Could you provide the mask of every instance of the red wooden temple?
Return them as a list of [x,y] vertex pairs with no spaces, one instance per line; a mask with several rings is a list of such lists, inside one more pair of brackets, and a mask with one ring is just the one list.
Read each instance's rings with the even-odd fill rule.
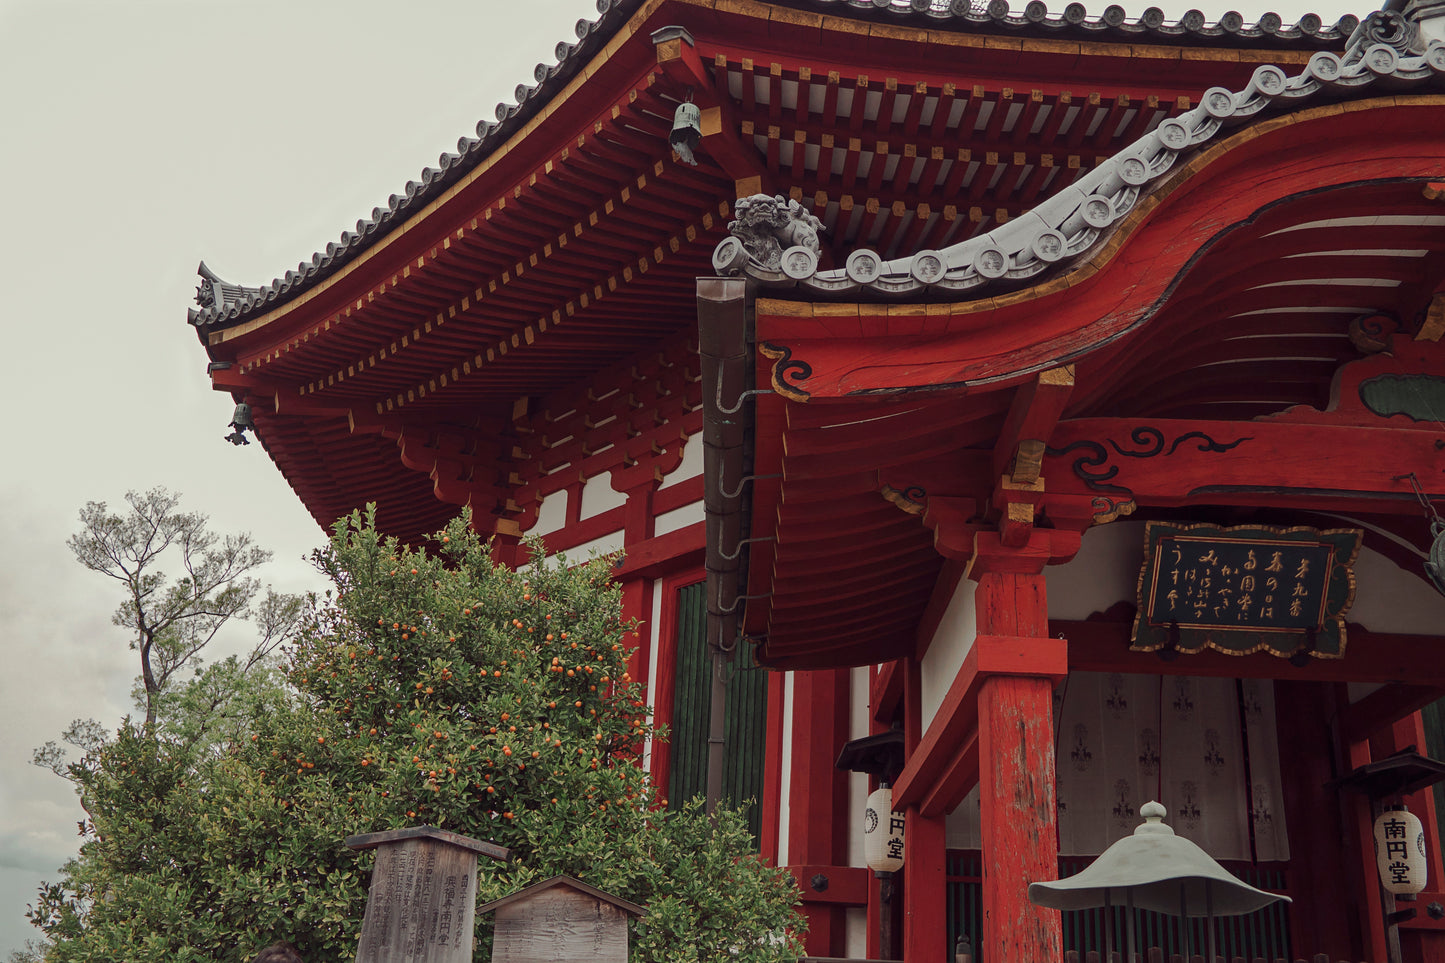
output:
[[[1371,846],[1372,796],[1346,777],[1405,748],[1445,753],[1437,699],[1445,695],[1444,600],[1427,573],[1445,476],[1445,5],[1421,0],[1332,24],[1145,12],[915,0],[605,0],[515,98],[357,228],[266,287],[231,284],[203,266],[192,324],[207,349],[213,386],[250,406],[255,435],[320,525],[373,500],[387,532],[417,540],[466,506],[505,562],[525,562],[522,536],[540,536],[548,552],[626,551],[615,573],[638,628],[633,666],[674,740],[650,747],[648,766],[678,800],[705,787],[710,644],[729,651],[724,793],[752,799],[760,849],[799,878],[811,955],[939,962],[964,945],[976,960],[1042,961],[1100,948],[1100,914],[1043,911],[1026,900],[1027,883],[1073,872],[1138,823],[1138,806],[1159,797],[1172,825],[1248,881],[1294,902],[1219,931],[1228,956],[1445,960],[1440,848],[1433,796],[1413,783],[1398,786],[1426,826],[1431,876],[1413,919],[1390,921]],[[862,862],[862,802],[878,778],[837,767],[849,742],[899,732],[892,805],[906,815],[905,858],[891,897]],[[1178,953],[1187,926],[1141,917],[1144,944]],[[697,119],[673,131],[684,102]]]

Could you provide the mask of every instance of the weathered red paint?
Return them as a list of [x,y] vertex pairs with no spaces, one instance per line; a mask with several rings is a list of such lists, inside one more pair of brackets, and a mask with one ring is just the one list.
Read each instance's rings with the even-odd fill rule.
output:
[[[979,685],[977,702],[984,907],[981,958],[993,960],[1049,960],[1062,958],[1060,915],[1035,906],[1026,899],[1029,882],[1057,879],[1057,838],[1054,785],[1053,682],[1048,676],[991,674]],[[1048,638],[1046,591],[1042,574],[1006,570],[1020,565],[1004,556],[981,556],[977,564],[1006,571],[974,572],[979,584],[975,595],[979,633],[1004,634],[1034,642],[1042,650],[1058,642]]]
[[980,795],[983,850],[983,933],[979,956],[989,960],[1054,960],[1062,958],[1060,916],[1056,911],[1039,908],[1027,900],[1028,883],[1057,879],[1057,859],[1052,711],[1052,684],[1048,679],[995,676],[985,679],[979,694],[979,753],[981,762]]
[[946,935],[946,842],[944,816],[923,817],[915,807],[909,807],[906,812],[903,894],[905,901],[903,936],[903,958],[906,963],[944,963],[950,956]]

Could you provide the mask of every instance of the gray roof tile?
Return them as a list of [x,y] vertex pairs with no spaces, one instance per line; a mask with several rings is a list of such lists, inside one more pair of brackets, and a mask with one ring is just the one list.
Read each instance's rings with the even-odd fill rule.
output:
[[[496,121],[479,120],[475,138],[460,137],[456,153],[442,154],[436,167],[424,168],[418,181],[409,181],[402,193],[389,196],[387,208],[374,208],[369,219],[357,220],[356,228],[266,286],[247,287],[223,281],[202,265],[196,307],[187,317],[203,340],[209,330],[226,328],[250,316],[278,306],[333,273],[477,165],[564,86],[640,5],[642,0],[597,0],[598,18],[576,22],[577,42],[559,42],[554,51],[556,65],[538,64],[532,73],[536,85],[519,84],[514,91],[515,103],[495,106]],[[1032,0],[1018,13],[1003,0],[773,0],[786,6],[889,22],[911,23],[969,31],[1105,39],[1147,39],[1165,42],[1243,42],[1268,37],[1272,42],[1311,48],[1338,47],[1358,27],[1359,19],[1348,15],[1328,27],[1313,13],[1286,27],[1277,14],[1267,13],[1255,24],[1246,23],[1239,13],[1228,13],[1211,25],[1197,9],[1187,12],[1176,22],[1167,21],[1159,7],[1149,7],[1139,18],[1129,18],[1122,7],[1110,4],[1099,16],[1091,16],[1082,3],[1072,2],[1055,14],[1043,0]]]

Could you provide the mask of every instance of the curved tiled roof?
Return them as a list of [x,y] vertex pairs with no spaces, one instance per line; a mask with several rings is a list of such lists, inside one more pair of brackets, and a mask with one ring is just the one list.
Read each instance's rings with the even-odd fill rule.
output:
[[[473,135],[459,138],[456,152],[445,153],[399,192],[309,259],[264,286],[248,287],[225,282],[208,270],[202,270],[196,308],[190,310],[188,319],[201,335],[279,306],[332,274],[429,203],[495,151],[573,78],[641,5],[641,0],[597,0],[598,18],[577,20],[575,42],[560,41],[553,50],[557,63],[536,65],[531,84],[517,84],[514,104],[497,104],[493,120],[480,120]],[[1358,19],[1348,14],[1331,26],[1309,13],[1293,25],[1286,25],[1277,14],[1267,13],[1252,24],[1233,11],[1210,23],[1199,10],[1189,10],[1177,21],[1169,21],[1158,7],[1149,7],[1138,18],[1129,18],[1121,6],[1109,5],[1100,15],[1091,15],[1082,3],[1070,2],[1061,11],[1051,11],[1044,0],[1030,0],[1020,12],[1013,11],[1005,0],[772,0],[777,5],[892,23],[1022,36],[1221,45],[1242,44],[1266,40],[1278,45],[1311,48],[1338,46],[1358,27]]]
[[[1047,275],[1061,273],[1098,249],[1120,221],[1176,163],[1228,130],[1277,112],[1328,99],[1346,99],[1372,93],[1445,87],[1445,41],[1425,41],[1415,24],[1395,10],[1373,12],[1356,31],[1344,56],[1323,50],[1314,54],[1301,72],[1290,77],[1278,66],[1260,66],[1244,89],[1210,88],[1196,108],[1164,122],[1056,195],[994,230],[940,250],[927,250],[887,261],[871,250],[855,250],[844,268],[819,271],[816,247],[798,244],[783,250],[781,240],[795,235],[775,226],[803,216],[795,203],[759,196],[738,205],[739,219],[729,226],[734,233],[714,250],[713,267],[722,275],[746,273],[771,287],[796,287],[810,296],[917,296],[934,292],[940,296],[976,298],[1000,289],[1037,283]],[[744,211],[771,203],[777,210],[763,212],[761,228],[743,223]]]

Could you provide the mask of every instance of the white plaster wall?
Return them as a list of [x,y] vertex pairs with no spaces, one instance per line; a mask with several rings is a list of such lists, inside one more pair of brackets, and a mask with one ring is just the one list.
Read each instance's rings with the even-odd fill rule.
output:
[[[657,674],[660,643],[659,625],[663,598],[662,579],[654,579],[651,611],[645,631],[651,644],[649,652],[645,698],[649,711],[654,713],[652,722],[658,722],[655,716],[657,684]],[[643,771],[651,771],[653,740],[650,735],[644,742],[642,765]]]
[[965,658],[971,649],[977,634],[975,599],[976,583],[968,579],[962,579],[948,605],[920,666],[920,698],[923,730],[926,732]]
[[867,908],[850,907],[845,910],[845,954],[848,958],[861,960],[867,957]]
[[786,867],[789,863],[789,815],[791,798],[791,772],[793,733],[794,687],[794,672],[788,671],[784,675],[783,704],[782,708],[783,722],[781,761],[781,776],[778,837],[778,848],[777,865]]
[[[847,866],[866,866],[862,835],[864,811],[868,794],[868,775],[863,773],[851,773],[849,779],[848,810],[847,814],[848,840]],[[850,715],[849,740],[863,738],[869,734],[869,715],[870,677],[869,670],[866,666],[853,668],[850,673]]]
[[1415,572],[1403,570],[1388,558],[1368,548],[1362,548],[1355,563],[1356,591],[1355,603],[1346,615],[1347,621],[1356,622],[1373,631],[1412,634],[1445,634],[1445,599],[1423,575],[1424,557],[1420,559],[1419,566]]
[[581,493],[580,518],[584,519],[592,517],[614,508],[625,505],[627,497],[625,493],[616,492],[611,485],[611,472],[604,472],[585,481]]
[[[1121,521],[1091,529],[1085,534],[1079,554],[1067,564],[1045,568],[1050,618],[1083,619],[1119,601],[1136,602],[1138,573],[1143,561],[1145,522]],[[1445,633],[1445,599],[1419,571],[1407,571],[1374,550],[1362,547],[1355,564],[1356,596],[1346,620],[1359,623],[1373,631],[1415,634]]]
[[566,523],[568,494],[564,489],[547,496],[540,504],[537,521],[529,533],[540,536],[555,532],[563,528]]
[[584,561],[595,555],[604,555],[622,549],[624,545],[624,532],[619,530],[572,548],[564,550],[563,554],[574,563]]
[[705,519],[705,508],[703,500],[695,502],[657,516],[654,521],[654,535],[660,536],[686,527]]
[[1080,551],[1073,560],[1063,565],[1048,566],[1045,570],[1048,610],[1050,618],[1081,620],[1096,612],[1102,612],[1119,600],[1136,601],[1138,576],[1142,564],[1145,533],[1145,522],[1118,521],[1089,529],[1084,535]]
[[945,823],[946,847],[952,849],[979,849],[981,845],[981,836],[980,827],[981,821],[979,788],[976,784],[953,811],[947,815]]
[[685,441],[681,461],[677,469],[667,475],[660,487],[666,488],[702,475],[704,468],[702,435],[698,433]]

